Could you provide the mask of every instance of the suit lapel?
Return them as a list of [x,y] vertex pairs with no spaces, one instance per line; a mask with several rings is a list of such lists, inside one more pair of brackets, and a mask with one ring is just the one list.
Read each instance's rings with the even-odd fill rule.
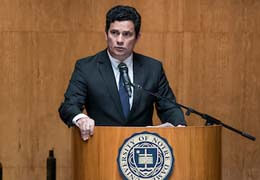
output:
[[[143,73],[144,69],[142,67],[142,63],[140,57],[138,56],[134,53],[133,56],[133,78],[134,83],[142,86],[142,85],[144,82],[144,75]],[[130,115],[135,112],[136,108],[137,108],[139,103],[140,103],[142,91],[141,89],[135,88],[134,90],[134,94],[132,107],[131,110]]]
[[98,68],[101,75],[104,81],[104,83],[108,91],[108,92],[113,100],[115,106],[117,110],[119,115],[120,115],[120,119],[125,119],[124,115],[122,110],[121,103],[117,87],[116,81],[115,79],[113,70],[107,53],[105,49],[104,51],[100,52],[102,53],[98,56]]

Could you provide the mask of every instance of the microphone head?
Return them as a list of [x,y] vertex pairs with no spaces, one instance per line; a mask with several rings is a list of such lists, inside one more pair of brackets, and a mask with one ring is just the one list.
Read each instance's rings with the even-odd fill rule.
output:
[[128,72],[128,68],[126,64],[124,63],[120,63],[118,66],[120,72]]

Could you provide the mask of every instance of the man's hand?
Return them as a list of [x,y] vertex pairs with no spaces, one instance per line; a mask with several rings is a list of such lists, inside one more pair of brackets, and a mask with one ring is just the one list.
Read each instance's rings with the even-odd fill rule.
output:
[[94,128],[95,124],[94,120],[88,117],[84,117],[77,120],[76,124],[77,126],[80,130],[81,134],[81,138],[85,141],[89,139],[94,133]]
[[184,125],[178,125],[175,127],[187,127]]
[[168,122],[155,126],[145,126],[148,127],[187,127],[184,125],[179,125],[175,126],[172,124]]

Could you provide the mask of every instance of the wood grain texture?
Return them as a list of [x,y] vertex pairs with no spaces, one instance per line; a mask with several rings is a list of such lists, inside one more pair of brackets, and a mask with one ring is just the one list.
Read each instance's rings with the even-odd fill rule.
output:
[[[256,136],[257,140],[255,143],[247,140],[225,129],[222,134],[222,180],[229,180],[241,179],[245,180],[260,179],[260,145],[257,141],[260,137],[260,100],[260,50],[260,0],[201,0],[197,1],[187,0],[87,0],[0,0],[0,103],[0,160],[4,167],[4,180],[27,179],[45,180],[45,162],[49,149],[54,148],[57,159],[57,179],[72,180],[71,131],[59,120],[57,109],[61,102],[76,60],[82,57],[89,56],[106,47],[104,36],[105,13],[111,7],[118,4],[125,4],[135,6],[140,12],[142,16],[142,36],[136,47],[136,51],[162,60],[169,81],[179,102],[217,117],[226,123]],[[202,125],[204,121],[193,115],[186,117],[189,125]],[[160,123],[155,115],[153,120],[156,124]]]
[[174,168],[173,173],[169,179],[188,180],[192,179],[195,180],[207,180],[205,179],[218,180],[221,178],[221,127],[217,126],[213,127],[198,127],[176,128],[149,128],[117,127],[96,127],[94,136],[87,142],[83,142],[80,138],[79,132],[75,128],[73,133],[74,151],[73,149],[74,169],[74,180],[96,180],[94,179],[107,180],[109,179],[118,180],[122,179],[118,171],[117,160],[118,152],[124,141],[135,133],[139,133],[145,131],[156,133],[167,140],[169,144],[173,149],[174,159]]

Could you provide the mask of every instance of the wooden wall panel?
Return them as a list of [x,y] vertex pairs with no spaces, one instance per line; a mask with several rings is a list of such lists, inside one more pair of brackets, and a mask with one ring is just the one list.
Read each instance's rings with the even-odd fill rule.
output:
[[[67,154],[70,154],[70,136],[69,131],[63,128],[59,132],[58,129],[64,125],[59,122],[52,119],[58,119],[57,114],[57,108],[58,102],[54,99],[56,89],[54,87],[55,80],[50,75],[54,73],[51,68],[44,78],[42,76],[46,70],[42,64],[49,58],[48,53],[40,53],[42,44],[40,39],[49,39],[44,36],[40,36],[36,33],[18,32],[11,32],[9,33],[2,33],[6,42],[9,42],[9,46],[4,47],[5,54],[1,57],[4,67],[1,76],[5,78],[5,74],[10,76],[5,79],[7,85],[1,91],[1,99],[4,99],[4,103],[1,103],[1,108],[2,113],[1,120],[1,136],[0,140],[1,148],[0,158],[4,166],[4,179],[28,179],[28,177],[34,177],[38,179],[45,176],[45,159],[48,154],[48,150],[52,148],[56,150],[60,165],[58,170],[66,167],[70,158]],[[49,45],[49,47],[55,49],[56,42],[53,46]],[[46,57],[39,61],[41,55]],[[56,143],[63,139],[63,143]],[[60,51],[53,52],[54,55]],[[69,171],[67,175],[69,178]],[[66,154],[60,152],[66,152]],[[11,178],[15,176],[17,178]]]
[[91,34],[87,33],[54,33],[14,32],[3,32],[0,37],[1,41],[1,69],[3,84],[1,87],[1,100],[0,108],[1,112],[0,141],[0,159],[4,166],[4,179],[17,179],[15,177],[21,177],[20,179],[28,179],[28,177],[34,177],[37,179],[44,179],[45,175],[45,161],[48,155],[48,150],[54,148],[58,163],[57,174],[59,179],[71,179],[71,151],[70,132],[59,119],[57,109],[63,98],[63,94],[69,80],[76,58],[82,57],[86,51],[90,53],[104,47],[103,43],[97,43],[88,47],[88,40],[94,41],[104,38],[104,33],[95,33]]
[[[76,60],[94,53],[106,47],[104,36],[105,13],[111,7],[117,4],[126,4],[135,6],[141,13],[143,22],[142,27],[142,36],[136,47],[136,51],[159,59],[163,62],[166,73],[179,102],[215,116],[230,125],[253,134],[259,139],[260,117],[260,70],[260,0],[202,0],[198,1],[186,0],[97,0],[23,0],[0,0],[0,82],[0,160],[4,167],[4,180],[27,179],[46,179],[45,162],[49,149],[54,148],[57,159],[57,179],[71,180],[72,176],[71,145],[71,132],[61,121],[58,116],[57,109],[61,102]],[[227,130],[223,130],[222,157],[223,168],[222,175],[224,180],[242,179],[247,180],[260,178],[260,146],[258,140],[254,143],[243,138]],[[202,125],[204,121],[194,116],[187,117],[188,125]],[[159,123],[156,117],[154,122]]]

